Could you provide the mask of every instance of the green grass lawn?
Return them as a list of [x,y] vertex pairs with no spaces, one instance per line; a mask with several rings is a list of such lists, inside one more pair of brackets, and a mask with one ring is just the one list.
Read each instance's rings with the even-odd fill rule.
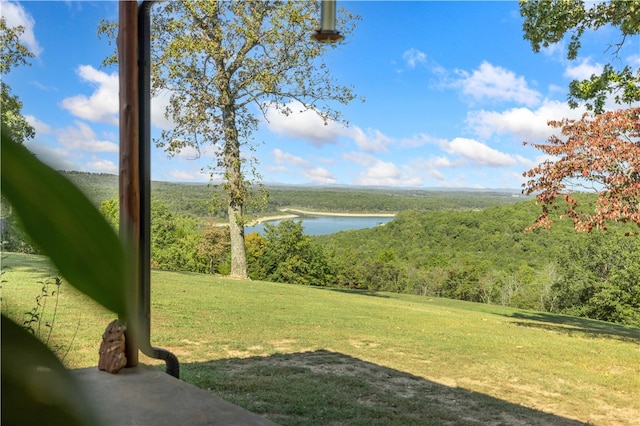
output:
[[[640,329],[589,320],[459,301],[386,293],[366,293],[261,282],[244,282],[197,274],[152,272],[152,344],[171,350],[181,361],[181,378],[281,424],[510,424],[577,424],[570,419],[600,425],[633,425],[640,417]],[[88,301],[67,284],[62,284],[49,343],[72,369],[97,365],[101,334],[114,315]],[[2,312],[20,318],[34,307],[44,280],[54,274],[44,258],[8,253],[2,254]],[[54,294],[46,298],[45,322],[51,322],[56,303]],[[47,338],[49,328],[43,323],[40,335]],[[143,356],[140,362],[161,365]]]

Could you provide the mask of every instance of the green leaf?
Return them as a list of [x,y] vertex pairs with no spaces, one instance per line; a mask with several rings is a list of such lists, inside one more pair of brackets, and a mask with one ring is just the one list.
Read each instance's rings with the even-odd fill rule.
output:
[[2,424],[30,426],[47,425],[56,426],[97,425],[96,417],[84,395],[69,372],[45,345],[20,326],[2,315],[1,319],[2,335],[1,379],[2,393]]
[[60,273],[69,283],[107,308],[123,316],[126,308],[125,291],[126,287],[126,260],[124,247],[111,227],[82,192],[63,176],[41,162],[23,146],[11,140],[6,131],[2,131],[1,143],[1,167],[2,193],[11,203],[25,230],[36,244],[47,254]]

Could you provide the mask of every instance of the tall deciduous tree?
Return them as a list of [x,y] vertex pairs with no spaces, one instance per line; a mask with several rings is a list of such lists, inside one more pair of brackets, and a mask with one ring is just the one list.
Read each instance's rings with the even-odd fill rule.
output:
[[[161,3],[154,21],[152,48],[152,83],[154,91],[169,91],[171,98],[166,113],[176,127],[164,132],[158,144],[173,155],[188,147],[199,149],[211,144],[217,153],[212,169],[223,174],[227,198],[232,257],[231,262],[231,276],[247,278],[247,265],[244,241],[244,208],[250,185],[247,157],[242,151],[252,147],[252,134],[258,127],[260,115],[272,107],[285,114],[291,113],[291,100],[303,110],[313,109],[325,120],[339,120],[340,116],[334,105],[351,101],[354,97],[351,88],[336,83],[321,56],[330,47],[312,41],[310,36],[318,27],[319,10],[317,1],[224,1],[200,0]],[[354,17],[345,12],[342,16],[341,31],[348,34],[353,28]]]
[[[585,113],[580,120],[565,120],[549,122],[552,127],[561,128],[561,137],[551,136],[546,144],[530,144],[552,157],[524,174],[529,179],[524,185],[524,192],[528,194],[537,193],[537,199],[544,209],[532,228],[549,227],[552,222],[549,214],[554,210],[562,210],[563,214],[573,220],[575,228],[580,231],[590,231],[594,228],[606,229],[606,221],[630,222],[640,225],[640,107],[599,114]],[[585,185],[599,193],[595,209],[591,209],[580,206],[571,190],[584,188]],[[558,197],[565,203],[556,203]]]
[[[35,129],[26,121],[21,112],[22,104],[16,95],[12,95],[10,86],[3,81],[1,83],[1,97],[0,113],[3,132],[8,132],[10,137],[16,142],[21,143],[35,136]],[[28,58],[35,56],[19,40],[20,35],[24,32],[24,27],[20,26],[12,27],[7,27],[6,21],[4,17],[0,17],[0,72],[3,76],[9,73],[13,67],[24,65],[29,65]]]
[[[539,52],[542,48],[563,41],[569,33],[570,37],[567,47],[567,59],[573,60],[577,58],[581,45],[581,38],[586,31],[611,26],[619,31],[619,38],[611,44],[613,56],[617,57],[620,50],[629,37],[640,35],[640,0],[588,2],[581,0],[520,0],[520,12],[524,20],[523,24],[524,38],[529,40],[534,51]],[[616,103],[625,104],[640,101],[640,68],[630,66],[616,67],[618,61],[604,65],[602,72],[582,81],[577,80],[570,82],[569,104],[575,108],[584,100],[588,109],[600,114],[604,110],[605,101],[612,95]]]

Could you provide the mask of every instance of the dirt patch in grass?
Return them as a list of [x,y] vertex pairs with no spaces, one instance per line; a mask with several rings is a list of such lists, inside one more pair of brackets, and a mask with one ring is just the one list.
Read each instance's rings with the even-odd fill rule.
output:
[[424,425],[583,425],[578,421],[514,404],[455,386],[449,386],[334,352],[319,350],[309,352],[258,357],[229,359],[204,363],[185,364],[183,370],[183,379],[282,425],[385,425],[389,424]]

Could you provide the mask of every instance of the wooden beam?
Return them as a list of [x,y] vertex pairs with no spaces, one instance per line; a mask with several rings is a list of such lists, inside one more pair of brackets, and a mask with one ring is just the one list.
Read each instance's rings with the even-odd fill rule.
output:
[[130,317],[124,319],[127,323],[125,354],[127,358],[127,367],[138,366],[138,343],[135,331],[139,314],[139,270],[141,266],[139,260],[139,237],[141,229],[139,159],[139,119],[138,52],[138,1],[119,1],[119,31],[117,40],[119,68],[119,130],[120,144],[119,175],[120,237],[129,244],[133,251],[130,255],[132,268],[129,279],[132,288],[128,289],[127,300]]

